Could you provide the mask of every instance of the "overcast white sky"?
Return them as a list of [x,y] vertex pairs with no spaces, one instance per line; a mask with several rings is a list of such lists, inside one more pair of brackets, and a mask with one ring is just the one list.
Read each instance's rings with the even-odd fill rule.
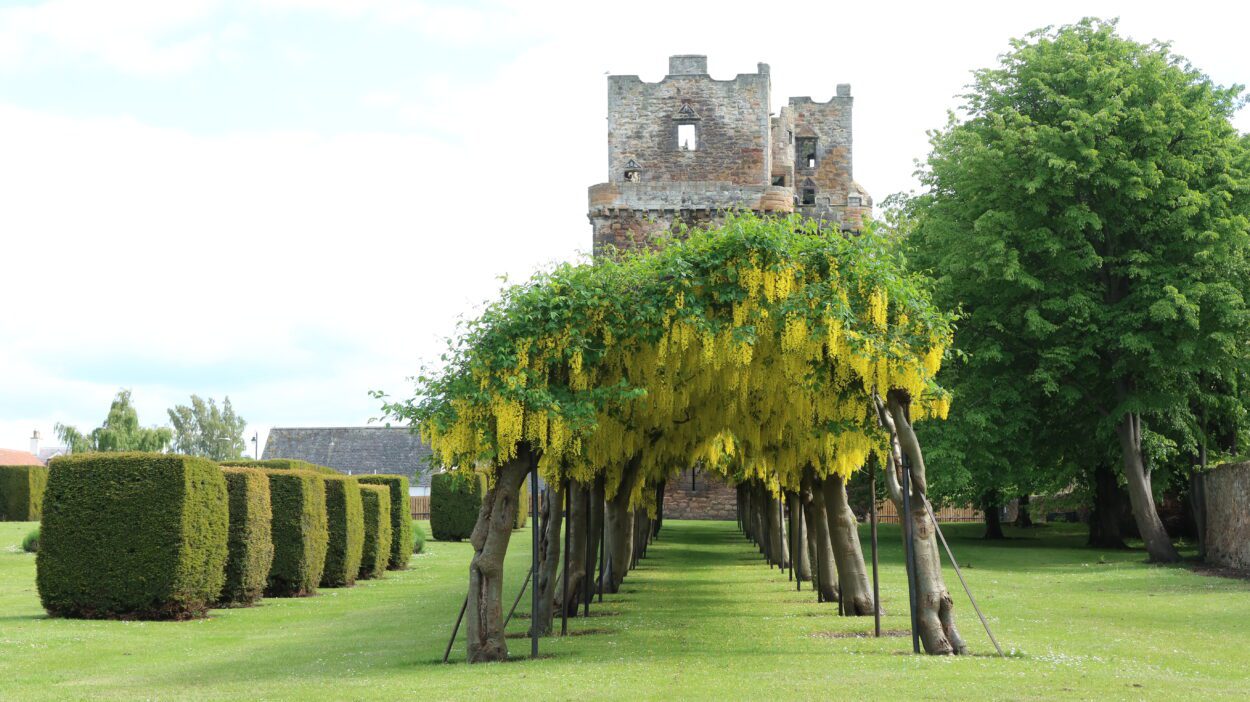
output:
[[[0,447],[26,448],[32,429],[51,437],[54,422],[97,427],[118,388],[131,388],[144,424],[165,424],[165,409],[195,394],[230,399],[263,439],[270,426],[360,425],[379,413],[370,388],[402,394],[423,362],[434,361],[458,318],[496,291],[500,274],[519,278],[552,261],[575,258],[590,249],[585,187],[606,179],[606,72],[661,79],[671,53],[707,53],[711,75],[723,79],[771,64],[775,107],[793,94],[827,100],[841,81],[854,85],[856,178],[877,197],[913,187],[913,160],[926,154],[926,130],[941,125],[973,69],[991,65],[1011,39],[1040,26],[1073,22],[1085,15],[1121,18],[1121,31],[1140,40],[1163,39],[1222,84],[1250,82],[1244,33],[1250,13],[1241,3],[1174,2],[796,3],[401,2],[394,0],[73,0],[0,2],[0,417]],[[1244,109],[1237,125],[1250,131]]]

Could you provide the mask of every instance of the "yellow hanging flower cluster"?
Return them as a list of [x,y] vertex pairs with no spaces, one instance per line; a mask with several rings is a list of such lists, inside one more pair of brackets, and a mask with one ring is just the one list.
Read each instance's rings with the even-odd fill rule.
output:
[[600,285],[587,294],[557,299],[538,283],[526,288],[464,352],[465,390],[449,375],[412,417],[444,464],[468,466],[485,459],[500,463],[513,459],[522,440],[541,455],[539,466],[544,478],[586,480],[600,474],[613,486],[626,462],[640,455],[644,479],[632,487],[638,498],[642,482],[658,480],[699,460],[708,469],[761,478],[777,488],[794,486],[804,466],[847,477],[884,448],[871,397],[895,387],[911,393],[918,416],[946,417],[951,400],[932,383],[950,336],[949,321],[919,297],[906,300],[909,313],[895,312],[891,327],[891,298],[881,280],[881,261],[891,255],[886,240],[868,233],[853,240],[830,239],[800,230],[793,222],[745,216],[716,231],[696,232],[650,255],[561,271],[561,290]]

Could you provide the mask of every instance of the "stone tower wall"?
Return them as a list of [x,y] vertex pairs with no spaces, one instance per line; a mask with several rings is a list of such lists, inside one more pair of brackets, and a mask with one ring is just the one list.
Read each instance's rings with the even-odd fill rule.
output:
[[[609,183],[623,182],[631,160],[639,166],[641,182],[722,181],[742,185],[767,185],[770,168],[769,138],[770,86],[768,67],[761,63],[757,74],[740,74],[732,80],[714,80],[707,74],[705,57],[680,56],[670,59],[670,74],[658,83],[646,83],[636,76],[609,76],[608,112]],[[682,124],[694,124],[697,142],[692,150],[684,150],[678,142],[678,128]]]

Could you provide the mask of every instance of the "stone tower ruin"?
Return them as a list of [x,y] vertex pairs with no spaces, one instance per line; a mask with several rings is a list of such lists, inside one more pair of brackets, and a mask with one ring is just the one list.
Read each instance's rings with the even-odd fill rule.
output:
[[872,199],[852,178],[852,98],[849,84],[837,84],[836,94],[825,103],[798,96],[772,114],[769,66],[760,62],[755,73],[740,74],[731,80],[715,80],[708,75],[705,55],[680,55],[670,57],[668,74],[658,83],[646,83],[634,74],[608,77],[609,181],[589,187],[589,214],[596,252],[607,246],[626,248],[642,245],[678,222],[691,226],[709,223],[730,210],[750,210],[763,214],[799,213],[833,230],[854,231],[871,211]]
[[[798,96],[772,114],[769,65],[760,63],[756,73],[738,75],[731,80],[715,80],[708,75],[705,55],[670,56],[668,75],[658,83],[647,83],[632,74],[608,78],[609,181],[589,187],[589,214],[596,253],[609,246],[622,249],[642,246],[678,222],[692,226],[712,223],[730,210],[750,210],[760,214],[802,214],[832,231],[855,231],[872,208],[872,199],[852,178],[852,105],[850,85],[840,83],[827,103]],[[734,519],[737,492],[722,479],[697,467],[688,468],[665,487],[665,515],[677,519]]]

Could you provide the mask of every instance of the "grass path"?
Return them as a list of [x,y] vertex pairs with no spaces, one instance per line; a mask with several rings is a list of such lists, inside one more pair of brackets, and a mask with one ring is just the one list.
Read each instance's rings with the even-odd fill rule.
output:
[[[862,638],[871,628],[871,618],[838,618],[835,605],[817,605],[810,591],[796,592],[784,573],[769,569],[729,522],[670,522],[644,562],[626,581],[622,592],[594,606],[592,618],[570,620],[575,637],[543,639],[544,658],[480,666],[437,663],[464,593],[468,545],[431,542],[407,572],[307,599],[268,600],[252,609],[215,611],[209,620],[179,623],[52,620],[43,616],[34,588],[34,559],[14,547],[32,525],[0,523],[0,700],[83,699],[465,699],[469,700],[656,699],[1143,699],[1245,698],[1250,690],[1250,584],[1142,564],[1142,552],[1105,552],[1082,548],[1080,530],[1062,526],[1010,533],[1022,538],[994,545],[979,541],[979,524],[949,527],[953,546],[999,638],[1016,655],[997,660],[962,592],[955,592],[959,622],[976,655],[962,658],[912,657],[907,637]],[[906,629],[906,596],[897,529],[885,527],[882,534],[884,629]],[[509,605],[529,562],[527,531],[515,534],[508,557]],[[514,656],[528,652],[526,639],[510,640]],[[528,622],[516,619],[509,630],[520,637]],[[463,661],[462,640],[453,651],[453,661]]]

